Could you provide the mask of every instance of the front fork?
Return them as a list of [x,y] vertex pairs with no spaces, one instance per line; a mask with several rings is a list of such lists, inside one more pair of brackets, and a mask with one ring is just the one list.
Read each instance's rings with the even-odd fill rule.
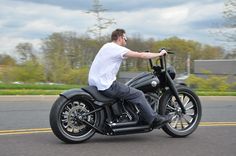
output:
[[169,73],[166,73],[166,79],[169,87],[176,99],[176,100],[178,103],[181,109],[183,114],[186,114],[186,110],[178,95],[178,92],[175,86],[173,81],[170,76]]

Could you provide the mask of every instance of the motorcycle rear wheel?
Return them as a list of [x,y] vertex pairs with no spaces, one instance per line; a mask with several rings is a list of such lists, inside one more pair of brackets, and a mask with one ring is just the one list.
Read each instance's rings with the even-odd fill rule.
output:
[[[55,102],[52,107],[50,113],[50,125],[53,132],[58,138],[66,143],[80,143],[87,140],[92,137],[95,133],[95,129],[92,128],[87,125],[86,125],[78,120],[78,116],[80,116],[84,113],[87,113],[95,109],[90,99],[82,98],[79,96],[72,97],[72,98],[68,100],[64,97],[60,96]],[[98,126],[100,122],[100,116],[98,112],[96,112],[91,114],[86,117],[86,121],[93,125]]]
[[173,137],[185,137],[191,134],[195,131],[199,124],[201,119],[202,113],[201,103],[200,100],[196,94],[189,88],[185,86],[178,86],[177,88],[180,99],[182,102],[186,110],[186,114],[183,113],[174,96],[171,92],[170,90],[166,91],[163,95],[160,101],[159,109],[159,113],[163,115],[166,114],[172,114],[173,116],[172,121],[163,126],[162,129],[168,134]]

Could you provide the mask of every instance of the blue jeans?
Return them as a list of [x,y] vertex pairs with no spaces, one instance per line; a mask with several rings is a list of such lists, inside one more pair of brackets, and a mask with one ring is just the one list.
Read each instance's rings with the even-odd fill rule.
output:
[[137,89],[127,86],[124,84],[117,81],[114,81],[112,85],[107,89],[103,91],[101,91],[99,92],[105,96],[113,98],[123,99],[137,106],[140,111],[141,115],[147,123],[151,124],[156,117],[157,117],[157,113],[152,109],[145,97],[143,92]]

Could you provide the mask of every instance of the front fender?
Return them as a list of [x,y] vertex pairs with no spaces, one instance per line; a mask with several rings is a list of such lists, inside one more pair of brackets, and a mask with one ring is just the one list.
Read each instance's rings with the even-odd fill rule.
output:
[[77,95],[78,95],[91,98],[92,99],[93,99],[90,94],[89,94],[81,89],[72,89],[68,90],[60,94],[60,96],[62,96],[66,98],[67,99],[69,99]]

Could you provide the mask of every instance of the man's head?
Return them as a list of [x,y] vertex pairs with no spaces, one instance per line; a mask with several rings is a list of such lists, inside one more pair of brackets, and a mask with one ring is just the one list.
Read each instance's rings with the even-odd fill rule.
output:
[[111,36],[111,40],[116,43],[122,46],[125,46],[127,41],[127,36],[126,38],[125,30],[123,29],[117,29],[113,31]]

